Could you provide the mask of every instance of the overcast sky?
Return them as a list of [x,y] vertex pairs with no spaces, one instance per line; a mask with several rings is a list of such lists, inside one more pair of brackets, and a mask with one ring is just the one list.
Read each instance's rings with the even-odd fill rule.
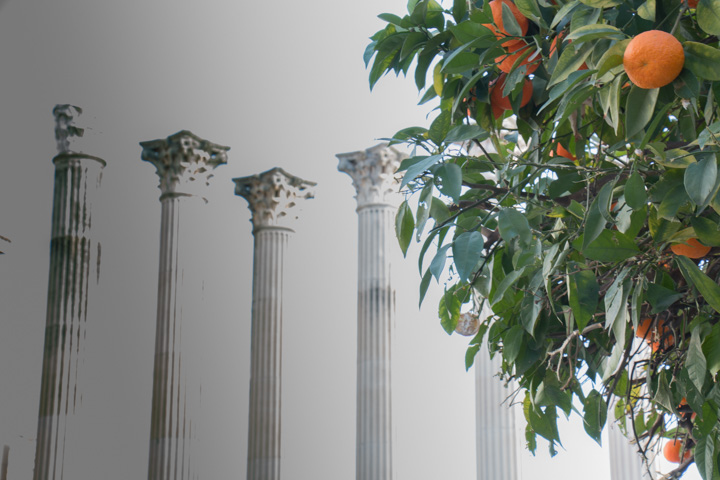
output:
[[[77,480],[126,480],[146,477],[152,384],[160,211],[158,181],[153,166],[140,160],[139,142],[162,138],[183,129],[230,148],[227,165],[218,168],[211,185],[208,231],[202,231],[209,265],[206,364],[210,373],[203,381],[203,478],[215,480],[244,478],[247,444],[252,236],[247,203],[233,193],[232,179],[278,167],[317,184],[316,199],[305,201],[287,257],[283,357],[283,470],[286,480],[338,480],[354,476],[357,218],[351,178],[337,171],[337,153],[366,149],[405,126],[428,124],[411,79],[383,78],[371,95],[362,57],[369,36],[383,26],[375,15],[387,11],[402,14],[406,2],[399,0],[332,1],[126,0],[0,0],[0,233],[13,241],[0,261],[0,445],[10,445],[10,480],[32,478],[45,320],[55,147],[52,110],[57,103],[70,103],[84,108],[84,122],[96,132],[96,155],[107,160],[101,187],[102,200],[94,206],[94,229],[103,246],[100,283],[92,298],[82,377],[83,403],[75,420],[78,432],[69,442],[83,454],[83,462],[67,466],[66,478]],[[474,376],[463,368],[467,338],[445,335],[435,316],[439,285],[433,287],[421,312],[417,307],[417,245],[412,246],[408,261],[397,267],[398,317],[393,357],[397,471],[401,480],[471,479],[475,477]],[[575,470],[593,464],[585,479],[608,479],[607,452],[593,444],[578,425],[563,426],[566,450],[549,462],[542,440],[536,459],[524,452],[523,469],[533,478],[577,479]]]

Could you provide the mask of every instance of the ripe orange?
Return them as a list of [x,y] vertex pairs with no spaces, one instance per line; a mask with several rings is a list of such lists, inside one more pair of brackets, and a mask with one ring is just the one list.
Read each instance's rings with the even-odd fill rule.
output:
[[678,243],[680,244],[674,244],[670,247],[672,252],[678,255],[685,256],[689,258],[696,259],[702,258],[710,252],[711,247],[703,245],[699,242],[697,238],[691,238],[687,240],[686,244]]
[[567,158],[573,160],[573,162],[577,163],[577,158],[568,151],[561,143],[557,142],[553,147],[549,155],[550,157],[554,157],[556,154],[561,157]]
[[698,4],[698,0],[688,0],[688,4],[689,8],[696,8]]
[[494,59],[500,70],[506,73],[511,73],[513,66],[518,59],[525,55],[525,58],[519,63],[518,67],[525,65],[527,66],[526,73],[528,75],[534,73],[540,65],[541,56],[531,51],[532,47],[522,40],[514,40],[512,43],[504,42],[508,44],[506,47],[508,53]]
[[[510,9],[518,24],[523,36],[527,32],[529,25],[529,21],[519,10],[511,0],[491,0],[489,3],[492,13],[494,26],[493,25],[483,24],[495,33],[495,37],[499,39],[510,35],[504,27],[502,12],[503,11],[502,4],[506,4]],[[509,42],[504,42],[503,45],[504,45]]]
[[[681,463],[680,453],[683,448],[682,442],[677,439],[674,439],[667,442],[663,448],[663,453],[667,461],[674,463]],[[686,449],[683,456],[683,460],[686,460],[691,457],[692,453],[689,449]]]
[[[503,110],[508,110],[512,109],[511,101],[509,97],[503,95],[503,91],[507,75],[502,73],[489,89],[490,99],[490,103],[493,108],[493,114],[496,108]],[[520,107],[525,106],[531,99],[533,91],[532,82],[527,78],[525,78],[523,86]]]
[[649,331],[652,325],[653,318],[645,318],[640,322],[636,331],[635,336],[639,338],[642,338],[649,342],[652,340],[652,333]]
[[628,44],[623,55],[623,66],[631,81],[640,88],[647,89],[659,88],[670,83],[678,76],[684,65],[685,58],[682,44],[671,34],[657,30],[649,30],[636,35]]

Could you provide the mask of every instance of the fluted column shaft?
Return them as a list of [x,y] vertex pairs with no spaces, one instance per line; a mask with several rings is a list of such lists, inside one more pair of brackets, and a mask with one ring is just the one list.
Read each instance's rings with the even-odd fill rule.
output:
[[357,407],[356,479],[361,480],[388,480],[393,478],[392,449],[391,341],[395,318],[395,291],[392,285],[391,264],[387,256],[395,241],[393,226],[396,208],[388,205],[371,205],[358,209],[358,316]]
[[484,345],[475,357],[474,367],[476,371],[476,422],[477,476],[478,480],[493,479],[520,480],[519,447],[515,414],[506,398],[513,392],[496,376],[501,369],[501,362],[499,353],[492,359],[488,355],[487,347]]
[[[82,390],[78,387],[84,355],[85,333],[88,317],[89,291],[99,278],[100,246],[92,237],[92,206],[105,164],[104,160],[87,154],[70,151],[59,143],[60,152],[53,160],[56,168],[55,172],[46,321],[36,451],[33,480],[62,479],[70,445],[66,443],[68,425],[82,400]],[[58,124],[56,138],[67,134],[66,128],[81,111],[77,107],[57,106],[54,111]],[[65,120],[61,126],[60,117]]]
[[253,266],[253,285],[251,319],[251,361],[247,471],[247,480],[279,480],[281,476],[281,375],[283,304],[283,284],[285,257],[288,243],[295,231],[290,227],[298,217],[292,213],[298,199],[312,198],[315,183],[306,181],[288,174],[281,169],[275,168],[261,174],[234,179],[236,186],[236,194],[245,198],[252,213],[254,243]]
[[254,247],[251,346],[250,409],[249,423],[247,480],[275,480],[280,478],[281,444],[281,376],[283,300],[283,268],[287,244],[293,232],[289,229],[275,228],[265,228],[254,232]]
[[395,173],[404,155],[386,144],[380,144],[365,150],[337,155],[339,162],[338,169],[351,177],[357,193],[358,233],[358,294],[357,405],[356,456],[356,480],[391,480],[395,477],[392,453],[393,447],[391,355],[392,347],[392,334],[395,322],[395,293],[391,276],[393,248],[398,249],[393,226],[399,200],[397,195],[400,184]]
[[204,140],[185,130],[166,138],[142,143],[142,158],[154,165],[160,178],[161,202],[158,290],[148,473],[149,480],[196,480],[200,478],[198,452],[198,417],[200,413],[201,373],[197,349],[204,316],[202,308],[202,279],[194,261],[205,253],[197,234],[207,200],[203,196],[215,167],[226,162],[226,148]]

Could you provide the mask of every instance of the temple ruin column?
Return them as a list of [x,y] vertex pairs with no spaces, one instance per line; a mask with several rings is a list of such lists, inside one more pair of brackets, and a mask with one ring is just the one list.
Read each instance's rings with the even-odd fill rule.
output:
[[312,198],[315,184],[290,175],[278,167],[260,174],[234,179],[236,186],[235,193],[248,201],[252,216],[254,243],[251,321],[251,356],[247,480],[279,480],[281,463],[281,375],[284,259],[288,242],[294,232],[292,227],[297,218],[294,209],[298,200]]
[[62,479],[72,442],[66,441],[69,424],[81,402],[82,391],[78,386],[84,354],[85,331],[88,319],[89,291],[98,280],[100,256],[100,244],[92,238],[92,208],[101,179],[101,172],[107,162],[87,153],[83,147],[87,129],[78,124],[83,109],[70,105],[57,105],[53,111],[56,122],[55,132],[58,154],[54,157],[55,171],[46,322],[38,425],[33,480]]
[[357,192],[358,234],[358,294],[357,407],[356,480],[391,480],[394,475],[392,456],[393,440],[391,381],[391,343],[395,320],[395,290],[392,283],[392,265],[390,261],[392,249],[398,248],[394,230],[394,222],[399,202],[397,196],[399,185],[395,173],[404,155],[383,143],[374,147],[361,151],[336,155],[339,160],[338,170],[349,175]]
[[476,373],[476,422],[477,476],[478,480],[501,478],[505,480],[519,480],[521,476],[518,428],[516,421],[516,410],[511,407],[508,398],[513,392],[512,385],[510,389],[497,375],[501,368],[501,357],[499,353],[491,359],[488,353],[487,346],[484,344],[475,357],[474,366]]
[[142,159],[153,164],[160,179],[161,203],[158,292],[148,475],[149,480],[200,479],[197,448],[200,399],[200,360],[198,356],[198,339],[204,320],[202,305],[203,280],[196,267],[208,250],[201,226],[202,216],[207,216],[205,196],[214,167],[226,163],[229,147],[221,146],[200,138],[187,131],[181,131],[165,139],[142,142]]

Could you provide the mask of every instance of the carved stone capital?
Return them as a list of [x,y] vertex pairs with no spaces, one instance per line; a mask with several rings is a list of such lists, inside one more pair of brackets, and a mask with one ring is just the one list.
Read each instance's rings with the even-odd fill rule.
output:
[[293,214],[290,210],[295,206],[298,199],[309,199],[314,198],[314,187],[316,183],[304,180],[298,177],[290,175],[280,168],[274,168],[265,172],[255,175],[233,179],[236,185],[235,193],[248,201],[249,208],[252,213],[251,221],[255,230],[271,227],[291,228],[292,224],[297,218],[297,214]]
[[357,192],[356,198],[358,203],[358,208],[372,204],[392,203],[391,196],[399,191],[400,182],[396,174],[397,169],[406,155],[391,147],[386,144],[380,144],[365,150],[335,155],[339,160],[338,170],[350,175]]
[[168,196],[199,196],[204,198],[205,187],[209,186],[209,181],[214,175],[211,171],[219,165],[227,164],[227,151],[231,148],[210,142],[199,137],[188,131],[183,130],[164,139],[141,142],[142,152],[142,159],[151,163],[156,167],[160,181],[161,199]]
[[53,115],[55,119],[55,134],[57,150],[59,155],[72,154],[81,154],[89,156],[97,154],[96,149],[98,142],[98,132],[93,128],[86,125],[87,120],[83,115],[83,110],[79,107],[67,104],[58,104],[53,109]]

